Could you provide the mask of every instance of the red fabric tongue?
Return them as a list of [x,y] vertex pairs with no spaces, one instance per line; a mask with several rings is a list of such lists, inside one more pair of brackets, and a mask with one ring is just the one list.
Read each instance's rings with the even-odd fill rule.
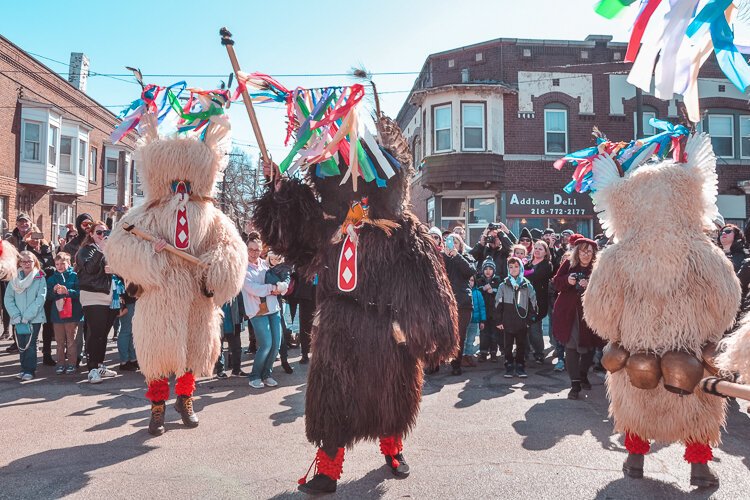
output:
[[180,182],[177,186],[177,191],[175,191],[179,194],[185,194],[187,193],[187,189],[185,183]]

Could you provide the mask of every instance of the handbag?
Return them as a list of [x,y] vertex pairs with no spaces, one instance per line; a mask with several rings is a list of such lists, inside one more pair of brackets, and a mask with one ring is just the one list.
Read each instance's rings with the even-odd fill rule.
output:
[[15,325],[15,328],[16,334],[21,335],[28,335],[32,334],[33,331],[32,326],[30,323],[19,323]]
[[56,307],[57,307],[60,319],[68,319],[72,318],[72,299],[69,297],[65,297],[57,300],[56,303]]

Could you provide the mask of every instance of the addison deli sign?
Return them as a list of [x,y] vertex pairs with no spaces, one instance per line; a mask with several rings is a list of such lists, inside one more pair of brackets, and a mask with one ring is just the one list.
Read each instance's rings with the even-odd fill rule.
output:
[[586,218],[591,217],[595,214],[590,196],[578,193],[570,194],[564,193],[512,192],[506,192],[505,200],[506,204],[506,214],[510,217],[518,216],[529,217],[579,217]]

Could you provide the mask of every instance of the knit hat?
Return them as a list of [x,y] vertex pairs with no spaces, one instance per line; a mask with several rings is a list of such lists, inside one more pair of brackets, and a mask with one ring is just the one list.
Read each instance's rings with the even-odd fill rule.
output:
[[442,239],[442,233],[440,229],[434,226],[428,230],[428,235],[432,236],[436,236]]
[[570,229],[566,229],[562,231],[561,230],[561,235],[565,235],[570,236],[574,234],[574,231]]
[[483,270],[488,267],[492,268],[494,272],[495,270],[496,272],[496,265],[493,259],[489,257],[483,262],[482,266],[482,270]]
[[519,238],[519,242],[521,238],[528,238],[528,239],[533,241],[532,235],[528,228],[524,227],[521,231]]

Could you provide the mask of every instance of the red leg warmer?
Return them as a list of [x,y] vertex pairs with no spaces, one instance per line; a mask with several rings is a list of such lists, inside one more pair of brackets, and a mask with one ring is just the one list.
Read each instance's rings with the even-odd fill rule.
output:
[[399,465],[399,461],[394,457],[403,450],[403,443],[400,436],[384,436],[380,438],[380,449],[382,454],[386,456],[390,456],[392,460],[392,467],[397,468]]
[[195,378],[192,372],[186,372],[181,376],[177,378],[175,386],[175,394],[182,396],[192,396],[195,389]]
[[636,435],[626,431],[625,442],[625,446],[629,453],[633,454],[646,455],[650,450],[650,445],[648,441],[643,439]]
[[146,393],[146,398],[153,402],[159,402],[168,400],[170,395],[169,382],[167,378],[162,379],[154,380],[147,384],[148,389]]
[[322,448],[318,448],[315,458],[307,472],[306,475],[298,480],[298,484],[305,484],[311,469],[315,466],[315,471],[313,475],[320,474],[326,475],[333,480],[338,481],[341,475],[343,469],[344,453],[344,448],[338,448],[336,457],[332,459]]
[[703,443],[696,443],[692,442],[686,444],[684,458],[687,462],[692,464],[695,463],[705,464],[713,459],[712,449],[711,449],[710,445]]

